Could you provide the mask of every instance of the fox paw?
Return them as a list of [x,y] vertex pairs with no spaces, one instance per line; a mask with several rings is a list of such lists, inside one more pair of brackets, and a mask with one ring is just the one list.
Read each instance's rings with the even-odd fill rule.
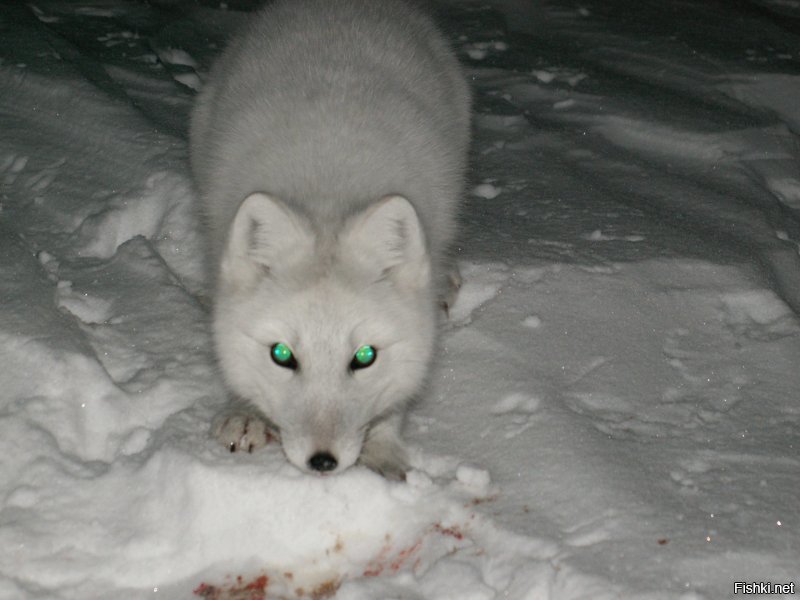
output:
[[401,481],[405,480],[407,472],[410,468],[407,460],[405,449],[396,441],[380,440],[368,440],[363,449],[358,463],[372,470],[390,480]]
[[453,263],[446,275],[446,279],[443,291],[439,299],[439,304],[445,314],[449,319],[450,309],[455,305],[462,283],[462,279],[460,271],[457,264]]
[[232,452],[251,452],[265,446],[275,440],[275,435],[264,420],[255,415],[231,414],[219,418],[212,427],[212,435]]

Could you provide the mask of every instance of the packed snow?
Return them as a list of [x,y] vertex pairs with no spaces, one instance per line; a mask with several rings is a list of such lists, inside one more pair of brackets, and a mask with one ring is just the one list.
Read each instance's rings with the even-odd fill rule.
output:
[[414,468],[404,482],[390,482],[359,466],[334,477],[309,477],[288,464],[277,443],[254,452],[233,454],[210,437],[211,424],[229,405],[213,361],[194,192],[186,163],[186,126],[191,103],[226,36],[246,17],[247,3],[39,0],[5,4],[0,14],[0,599],[146,598],[492,600],[733,597],[735,581],[800,584],[800,320],[800,33],[800,4],[767,0],[723,5],[595,0],[442,2],[436,13],[467,68],[476,94],[472,164],[457,249],[464,284],[443,328],[431,389],[410,414],[407,429]]

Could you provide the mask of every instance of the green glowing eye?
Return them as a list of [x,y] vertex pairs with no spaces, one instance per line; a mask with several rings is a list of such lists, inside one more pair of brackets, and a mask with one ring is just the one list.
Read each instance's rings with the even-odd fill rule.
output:
[[368,345],[364,345],[359,347],[353,357],[350,367],[353,370],[365,368],[371,366],[374,362],[377,356],[377,350],[372,346]]
[[297,362],[291,349],[285,343],[276,343],[271,348],[271,356],[273,360],[277,365],[294,370],[297,369]]

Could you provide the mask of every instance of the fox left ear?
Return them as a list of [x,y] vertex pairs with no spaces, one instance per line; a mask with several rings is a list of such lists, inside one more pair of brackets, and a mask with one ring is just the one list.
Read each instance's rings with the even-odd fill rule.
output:
[[359,265],[377,278],[388,275],[398,284],[413,289],[417,289],[429,283],[431,266],[424,233],[416,211],[407,199],[397,194],[383,198],[350,220],[341,238],[341,245],[349,260]]

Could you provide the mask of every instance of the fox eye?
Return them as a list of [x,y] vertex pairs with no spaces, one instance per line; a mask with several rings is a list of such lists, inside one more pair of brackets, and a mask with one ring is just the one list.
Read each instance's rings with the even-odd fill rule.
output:
[[278,342],[272,345],[270,354],[274,363],[282,367],[297,370],[298,364],[291,349],[286,344]]
[[357,370],[371,366],[375,362],[377,355],[377,351],[372,345],[363,345],[357,349],[350,364],[350,370]]

